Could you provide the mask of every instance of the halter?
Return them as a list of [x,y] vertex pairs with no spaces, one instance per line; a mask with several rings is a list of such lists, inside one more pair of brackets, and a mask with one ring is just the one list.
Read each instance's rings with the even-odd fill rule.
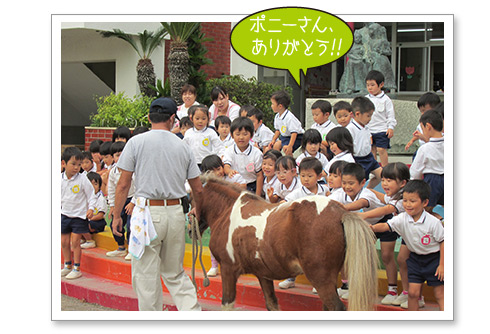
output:
[[203,264],[202,257],[202,242],[201,235],[199,229],[199,223],[194,215],[190,215],[191,230],[192,242],[192,280],[197,292],[197,285],[195,279],[195,265],[197,258],[197,253],[196,253],[198,246],[199,241],[199,258],[203,272],[204,276],[203,285],[204,287],[208,287],[210,283],[208,276],[207,278],[207,273]]

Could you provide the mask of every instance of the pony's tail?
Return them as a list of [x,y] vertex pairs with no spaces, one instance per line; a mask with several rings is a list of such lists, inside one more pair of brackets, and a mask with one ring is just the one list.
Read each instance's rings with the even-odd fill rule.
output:
[[378,294],[377,270],[378,266],[378,258],[375,245],[375,237],[373,232],[367,223],[355,213],[345,213],[342,218],[346,243],[346,252],[344,268],[348,276],[349,286],[348,311],[372,311]]

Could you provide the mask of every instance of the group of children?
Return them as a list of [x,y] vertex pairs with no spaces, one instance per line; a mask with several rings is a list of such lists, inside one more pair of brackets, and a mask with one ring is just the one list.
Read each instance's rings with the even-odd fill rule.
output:
[[[282,90],[271,95],[271,108],[275,114],[273,132],[264,124],[262,111],[250,105],[240,107],[239,116],[218,115],[210,127],[211,113],[206,105],[193,105],[188,110],[188,116],[182,117],[177,134],[190,146],[202,173],[213,173],[273,203],[290,201],[312,195],[328,196],[344,205],[345,209],[357,212],[369,223],[380,240],[382,260],[386,269],[389,293],[382,300],[382,304],[397,305],[415,310],[424,305],[420,287],[425,281],[432,286],[441,310],[443,310],[443,274],[444,232],[442,222],[432,214],[432,207],[443,203],[444,173],[443,106],[435,93],[426,93],[420,98],[418,106],[422,114],[419,125],[406,149],[417,139],[421,145],[415,155],[410,169],[404,163],[388,163],[388,150],[396,123],[392,101],[383,91],[384,78],[380,72],[371,71],[365,79],[369,95],[354,98],[351,103],[340,101],[332,107],[328,101],[318,100],[312,105],[311,112],[315,123],[305,131],[300,122],[289,109],[290,97]],[[94,150],[92,154],[97,171],[101,176],[100,189],[109,197],[109,208],[113,200],[116,178],[111,178],[111,173],[117,174],[117,169],[104,150],[105,143],[99,147],[104,164],[109,166],[110,172],[104,173]],[[394,256],[395,243],[400,235],[403,240],[397,260],[404,290],[399,295],[397,289],[397,268]],[[348,299],[348,278],[342,269],[342,286],[337,290],[341,298]],[[96,186],[86,204],[88,211],[95,209],[95,195]],[[280,288],[294,288],[294,277],[278,283]],[[218,275],[218,264],[212,256],[212,267],[207,275],[212,276]],[[126,213],[131,214],[131,200],[128,196]],[[292,154],[301,146],[302,153],[295,159]],[[380,182],[384,193],[372,189]],[[118,149],[109,154],[117,162]],[[338,124],[334,124],[329,118],[332,111]],[[65,169],[65,178],[70,179],[74,176]],[[65,275],[72,263],[65,262]],[[86,217],[92,220],[94,212],[87,212]],[[123,238],[119,251],[125,252]],[[67,156],[64,161],[68,164],[72,159]],[[86,171],[94,169],[87,163]],[[375,159],[378,153],[381,163]]]
[[[62,176],[61,193],[61,212],[62,230],[61,235],[62,251],[64,259],[64,267],[61,271],[61,276],[71,280],[82,276],[80,268],[81,250],[96,247],[96,243],[91,234],[103,232],[107,224],[106,215],[112,220],[112,214],[114,207],[116,192],[116,186],[120,176],[120,172],[116,165],[127,141],[133,136],[149,130],[146,126],[137,128],[132,132],[126,127],[121,126],[114,131],[112,141],[94,140],[89,147],[89,151],[82,152],[76,147],[69,147],[64,150],[61,161]],[[131,260],[131,256],[126,249],[126,244],[130,237],[130,224],[131,214],[134,207],[132,200],[134,193],[134,184],[132,184],[121,216],[126,227],[126,238],[114,235],[118,248],[105,254],[110,257],[124,256],[126,260]],[[71,252],[73,252],[73,263],[72,261]]]

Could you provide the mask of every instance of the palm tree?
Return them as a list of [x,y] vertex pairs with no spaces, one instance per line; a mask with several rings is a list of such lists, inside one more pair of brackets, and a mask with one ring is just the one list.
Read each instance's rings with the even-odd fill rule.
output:
[[149,32],[145,29],[143,33],[138,33],[139,41],[139,45],[133,36],[118,29],[113,29],[113,31],[97,31],[104,37],[117,37],[129,43],[137,53],[140,58],[136,67],[137,73],[137,79],[141,93],[152,98],[156,96],[156,92],[147,85],[155,85],[156,76],[154,71],[154,67],[150,58],[153,52],[161,43],[164,38],[167,34],[167,32],[163,27],[154,32]]
[[178,104],[182,103],[180,91],[182,86],[188,82],[189,78],[189,56],[187,48],[187,41],[192,33],[200,24],[199,22],[161,22],[162,25],[171,38],[170,49],[168,59],[169,76],[171,88],[171,96]]

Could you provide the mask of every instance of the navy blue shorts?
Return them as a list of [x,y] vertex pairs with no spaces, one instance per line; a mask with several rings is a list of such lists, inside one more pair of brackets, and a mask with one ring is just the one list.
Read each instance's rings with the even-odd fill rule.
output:
[[247,184],[247,190],[255,194],[256,190],[256,181],[252,182]]
[[378,132],[380,133],[375,133],[371,134],[373,143],[372,145],[377,147],[382,148],[388,149],[391,148],[390,144],[390,140],[387,135],[386,132]]
[[78,234],[89,233],[88,222],[88,220],[79,218],[77,217],[72,218],[65,215],[61,214],[61,234],[67,234],[71,233]]
[[355,162],[362,166],[365,171],[365,175],[366,181],[369,180],[369,174],[373,171],[381,167],[380,165],[374,157],[372,153],[370,153],[367,155],[362,157],[358,157],[354,156],[354,158]]
[[[293,146],[293,151],[291,152],[295,152],[301,145],[302,138],[303,134],[297,134],[297,136],[295,142]],[[291,137],[286,137],[281,135],[279,139],[281,140],[282,146],[284,146],[289,145],[289,144]]]
[[92,233],[98,233],[103,232],[107,223],[105,219],[100,219],[102,220],[95,221],[89,220],[88,224],[91,229],[96,230],[93,232],[89,232]]
[[409,257],[406,262],[407,263],[408,279],[409,283],[418,283],[423,284],[426,280],[428,286],[435,286],[444,285],[444,281],[440,281],[435,275],[440,259],[440,252],[433,253],[425,255],[419,255],[411,252]]
[[[387,231],[385,232],[376,232],[375,234],[377,239],[380,239],[380,242],[392,242],[397,240],[399,236],[396,232],[391,231]],[[385,216],[376,224],[387,222],[389,219],[393,218],[393,214],[389,214]]]
[[444,205],[444,173],[443,175],[427,173],[429,174],[424,174],[424,181],[429,184],[431,190],[430,193],[428,207],[435,207],[437,204]]

